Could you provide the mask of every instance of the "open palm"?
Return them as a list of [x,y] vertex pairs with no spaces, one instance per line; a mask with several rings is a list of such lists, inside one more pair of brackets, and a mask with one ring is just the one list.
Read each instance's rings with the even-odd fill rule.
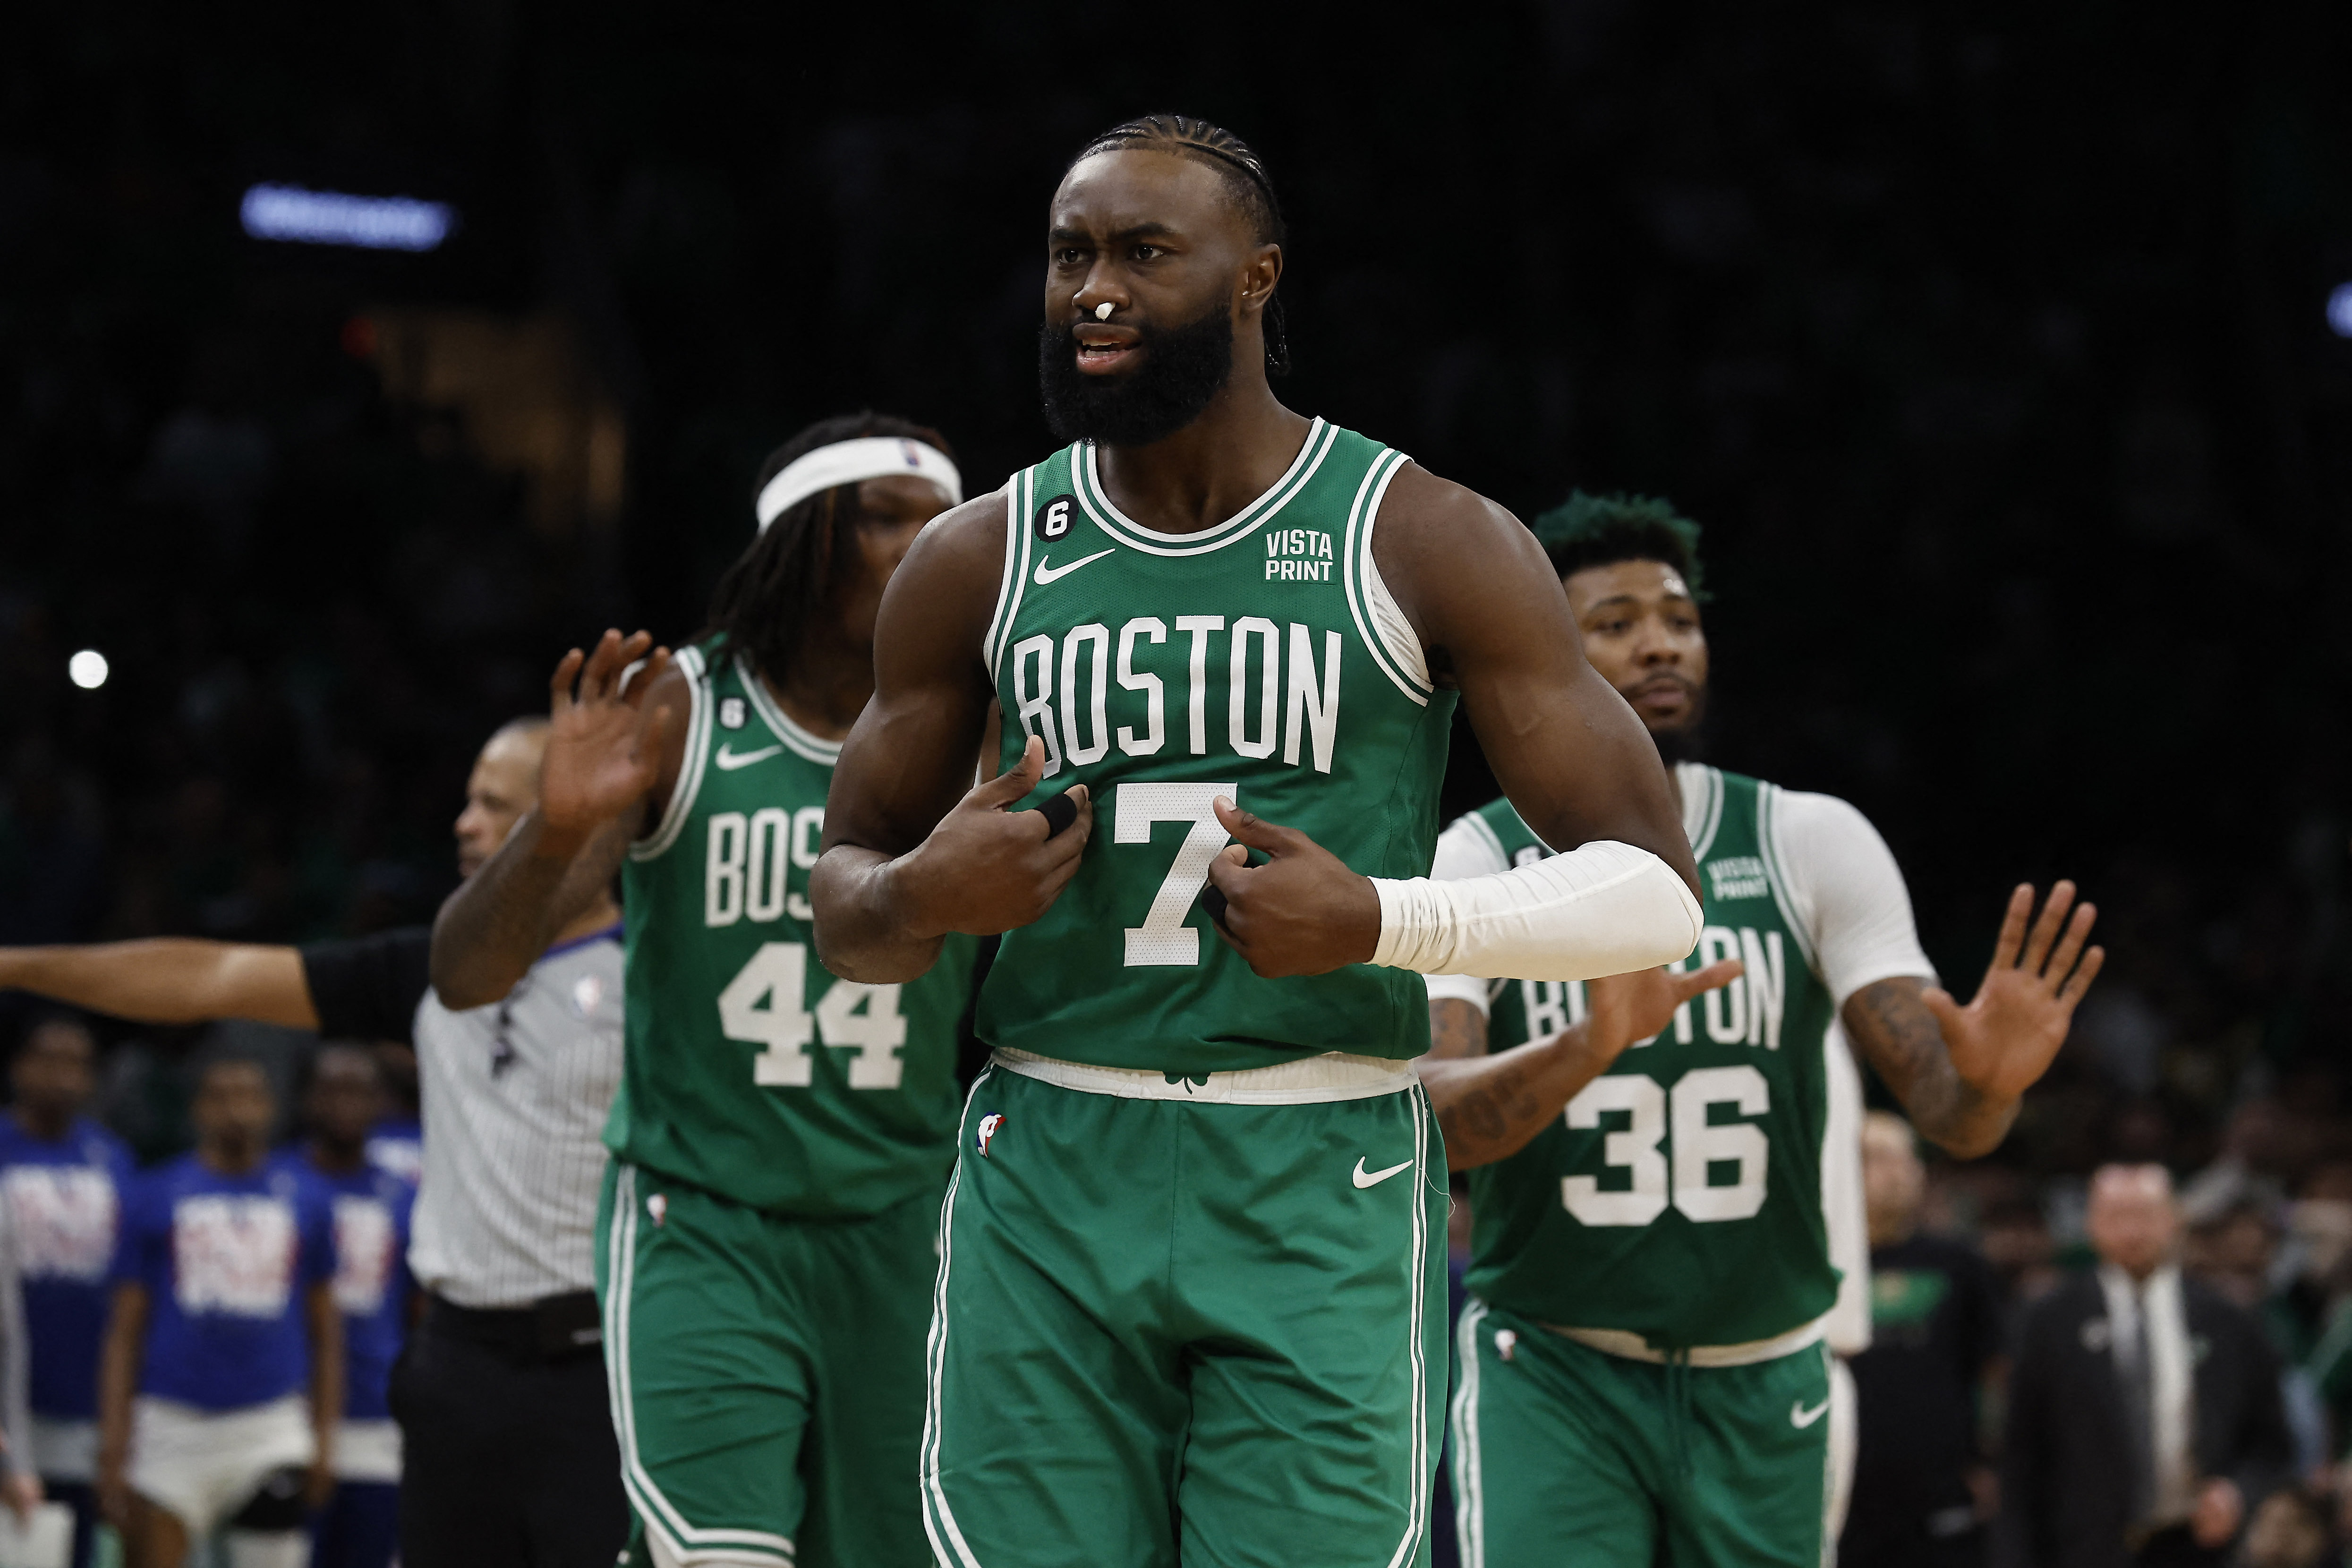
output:
[[642,630],[625,638],[609,629],[588,656],[574,648],[560,662],[551,681],[551,728],[542,764],[540,809],[544,822],[558,829],[586,833],[620,816],[646,795],[658,777],[667,710],[645,711],[646,697],[668,665],[668,650],[655,649],[645,668],[625,681],[630,666],[647,656],[653,638]]
[[1935,1015],[1957,1076],[1981,1094],[2000,1100],[2012,1100],[2042,1077],[2066,1037],[2075,1006],[2104,963],[2104,949],[2084,946],[2095,919],[2095,907],[2084,902],[2067,918],[2076,895],[2074,883],[2057,881],[2038,919],[2032,919],[2035,890],[2030,884],[2015,889],[2007,909],[1990,964],[1976,995],[1964,1008],[1941,988],[1927,988],[1921,999]]

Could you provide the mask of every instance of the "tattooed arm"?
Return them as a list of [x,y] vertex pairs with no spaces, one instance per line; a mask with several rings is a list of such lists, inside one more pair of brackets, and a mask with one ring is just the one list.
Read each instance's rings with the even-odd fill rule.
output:
[[1466,1169],[1500,1161],[1522,1149],[1632,1042],[1656,1034],[1672,1021],[1675,1009],[1689,997],[1727,983],[1743,973],[1738,960],[1726,960],[1689,974],[1662,968],[1587,982],[1588,1016],[1561,1032],[1497,1054],[1486,1055],[1486,1019],[1469,1003],[1449,997],[1432,1002],[1433,1051],[1416,1065],[1444,1136],[1449,1170]]
[[573,648],[560,663],[551,682],[551,726],[540,779],[540,799],[494,857],[448,897],[436,919],[431,951],[431,983],[443,1004],[456,1010],[485,1005],[502,999],[558,938],[597,909],[633,840],[659,820],[682,768],[691,698],[689,679],[642,631],[627,638],[609,630],[588,655]]
[[1948,993],[1916,977],[1894,977],[1864,986],[1847,1000],[1841,1015],[1850,1039],[1901,1102],[1918,1131],[1957,1157],[1973,1158],[1996,1149],[2014,1121],[2021,1093],[2042,1075],[2065,1037],[2075,1005],[2103,963],[2103,949],[2084,947],[2096,911],[2085,903],[2066,918],[2076,890],[2071,882],[2060,881],[2028,933],[2035,890],[2022,885],[2012,894],[1988,972],[1975,998],[1964,1008]]

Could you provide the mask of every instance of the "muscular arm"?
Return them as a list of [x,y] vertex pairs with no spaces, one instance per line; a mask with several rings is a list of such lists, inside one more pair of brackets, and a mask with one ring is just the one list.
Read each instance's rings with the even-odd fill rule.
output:
[[1990,1152],[2002,1142],[2019,1109],[2018,1100],[1993,1100],[1962,1080],[1954,1067],[1937,1019],[1923,999],[1928,982],[1908,976],[1885,979],[1863,987],[1846,1001],[1841,1017],[1850,1040],[1893,1092],[1919,1132],[1958,1158],[1972,1158]]
[[0,949],[0,988],[16,988],[107,1015],[152,1024],[189,1024],[235,1016],[300,1028],[316,1028],[319,1023],[297,948],[172,938],[93,945]]
[[1614,840],[1654,853],[1699,894],[1697,873],[1657,750],[1631,708],[1587,662],[1564,593],[1539,545],[1509,512],[1469,490],[1407,463],[1382,505],[1372,548],[1382,576],[1425,646],[1433,679],[1458,687],[1469,719],[1498,782],[1528,824],[1554,849],[1565,851],[1593,840]]
[[1091,807],[1078,788],[1079,818],[1050,839],[1041,816],[1007,811],[1040,782],[1043,749],[1033,741],[1024,763],[974,789],[971,760],[980,752],[992,693],[981,652],[1002,572],[1006,501],[1001,494],[981,498],[941,516],[919,535],[885,592],[876,627],[876,691],[842,749],[827,799],[824,851],[809,879],[819,958],[834,974],[866,984],[903,983],[929,970],[947,933],[994,934],[1036,920],[1074,873],[1091,828]]

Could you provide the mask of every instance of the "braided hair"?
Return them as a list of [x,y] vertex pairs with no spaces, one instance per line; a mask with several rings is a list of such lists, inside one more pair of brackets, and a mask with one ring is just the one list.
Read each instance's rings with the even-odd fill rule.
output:
[[[1281,246],[1286,242],[1286,226],[1269,175],[1260,156],[1234,133],[1205,121],[1183,115],[1152,114],[1128,121],[1093,138],[1071,161],[1070,167],[1099,153],[1132,149],[1168,151],[1194,157],[1221,172],[1228,193],[1250,220],[1256,243]],[[1282,302],[1278,297],[1268,299],[1264,316],[1266,372],[1271,375],[1286,375],[1291,368]]]
[[[713,594],[708,621],[696,640],[713,639],[712,660],[728,652],[741,653],[771,684],[782,685],[812,627],[819,623],[862,521],[858,483],[853,481],[810,495],[779,514],[721,576]],[[797,458],[822,447],[865,437],[894,437],[924,442],[952,457],[951,447],[936,430],[871,410],[819,420],[769,454],[751,491],[755,499],[773,477]]]

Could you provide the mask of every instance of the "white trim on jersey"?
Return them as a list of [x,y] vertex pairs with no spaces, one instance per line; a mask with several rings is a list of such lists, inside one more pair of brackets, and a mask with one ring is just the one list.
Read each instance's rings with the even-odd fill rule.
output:
[[1696,861],[1704,860],[1719,828],[1725,796],[1719,770],[1701,764],[1681,763],[1675,770],[1683,802],[1683,825]]
[[688,697],[688,712],[685,751],[680,773],[663,815],[651,835],[629,846],[629,858],[641,862],[656,858],[672,847],[688,821],[704,773],[712,719],[705,681],[705,661],[699,649],[688,646],[676,654],[675,665],[686,679]]
[[733,668],[751,700],[751,705],[779,741],[798,756],[824,767],[836,765],[843,742],[826,741],[793,721],[767,689],[748,659],[738,654]]
[[1383,448],[1368,468],[1349,511],[1342,551],[1344,592],[1360,638],[1385,676],[1412,701],[1425,707],[1434,689],[1421,647],[1385,584],[1373,560],[1372,541],[1379,509],[1392,476],[1411,458],[1392,448]]
[[1071,462],[1076,494],[1089,517],[1117,542],[1154,555],[1173,557],[1203,554],[1236,542],[1271,521],[1311,479],[1336,440],[1337,428],[1316,416],[1299,451],[1284,475],[1265,491],[1224,521],[1192,533],[1173,534],[1150,529],[1127,517],[1113,502],[1100,479],[1097,447],[1089,442],[1077,447]]
[[996,606],[981,650],[982,664],[990,672],[992,683],[997,679],[1003,642],[1014,620],[1026,572],[1027,511],[1033,499],[1032,470],[1024,469],[1010,478],[1002,490],[1006,505],[1006,534],[1003,549],[1003,563]]

